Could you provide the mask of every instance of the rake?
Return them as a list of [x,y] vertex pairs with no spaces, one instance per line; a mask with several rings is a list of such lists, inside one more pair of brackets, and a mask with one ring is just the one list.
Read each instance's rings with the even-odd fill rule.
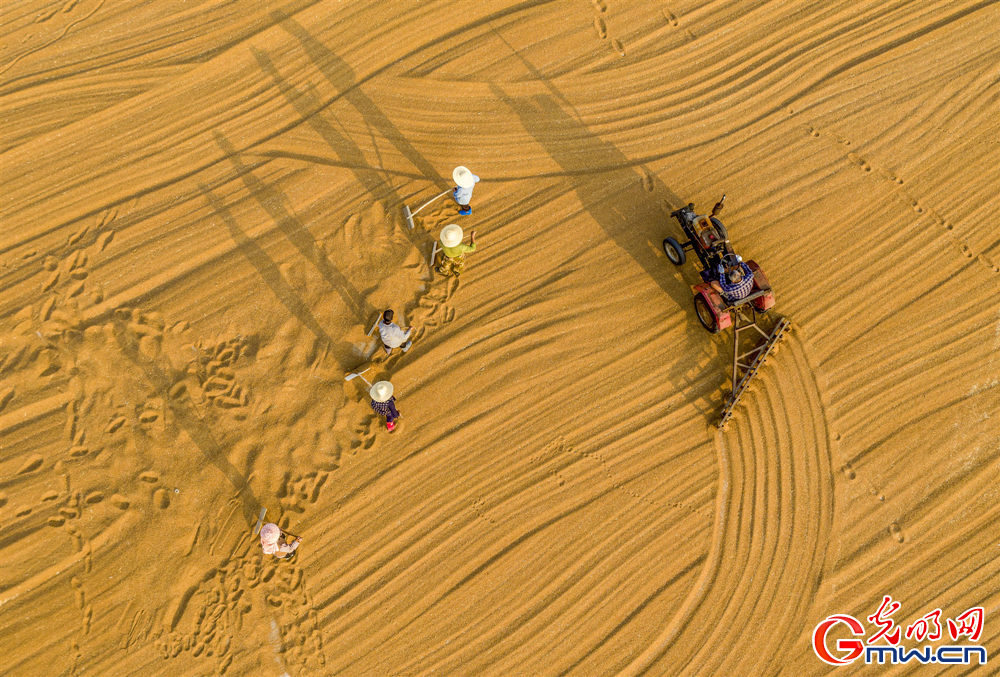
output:
[[345,376],[345,381],[350,381],[355,378],[359,378],[363,381],[370,387],[373,385],[365,379],[362,374],[368,371],[370,367],[360,372],[351,372]]
[[[439,251],[443,251],[443,247],[441,246],[439,240],[435,240],[433,244],[431,253],[429,261],[429,267],[433,269],[436,255]],[[464,241],[464,235],[463,237],[463,243]]]
[[435,260],[436,254],[440,249],[440,248],[436,239],[433,244],[429,262],[429,267],[433,269]]
[[453,189],[449,189],[432,198],[415,210],[411,211],[408,205],[404,204],[403,207],[403,213],[410,230],[413,230],[415,226],[413,218],[416,214],[435,201],[447,194]]
[[265,516],[267,508],[265,507],[261,509],[258,520],[253,528],[252,533],[255,537],[259,533],[262,527],[263,520]]

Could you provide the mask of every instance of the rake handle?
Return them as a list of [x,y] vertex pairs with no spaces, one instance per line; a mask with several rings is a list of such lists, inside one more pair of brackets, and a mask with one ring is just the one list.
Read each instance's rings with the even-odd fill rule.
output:
[[422,210],[436,200],[450,192],[451,192],[451,189],[447,189],[447,190],[432,198],[415,210],[411,212],[411,216],[415,216],[418,212]]

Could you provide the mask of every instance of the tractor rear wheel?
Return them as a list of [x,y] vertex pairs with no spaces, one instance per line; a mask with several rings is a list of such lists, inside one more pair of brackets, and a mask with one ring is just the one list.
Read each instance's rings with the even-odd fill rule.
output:
[[718,323],[710,307],[701,294],[697,294],[694,298],[694,304],[697,317],[704,328],[710,333],[715,334],[719,332]]
[[668,258],[673,264],[678,266],[684,264],[686,260],[684,249],[677,240],[671,237],[669,237],[664,239],[662,245],[664,252]]

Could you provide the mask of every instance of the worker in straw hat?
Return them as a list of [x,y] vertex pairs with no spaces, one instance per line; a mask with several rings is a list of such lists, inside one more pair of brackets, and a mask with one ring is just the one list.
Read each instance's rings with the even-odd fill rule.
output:
[[301,542],[301,537],[296,537],[291,544],[288,544],[285,536],[285,532],[275,523],[268,523],[261,526],[260,537],[264,554],[273,555],[280,558],[288,558],[295,552]]
[[462,228],[456,224],[449,224],[444,227],[440,234],[441,251],[434,270],[445,276],[453,275],[458,276],[464,268],[464,255],[469,252],[474,252],[476,248],[475,238],[476,232],[472,231],[470,235],[470,245],[463,242],[464,236]]
[[378,381],[372,385],[369,392],[371,399],[371,407],[377,413],[386,418],[386,428],[390,433],[396,428],[396,420],[401,416],[395,406],[394,388],[391,382],[387,381]]
[[459,214],[466,215],[471,214],[471,208],[470,204],[474,186],[480,181],[480,177],[474,174],[467,168],[463,166],[457,166],[453,172],[453,176],[456,186],[452,192],[454,198],[456,202],[460,207]]

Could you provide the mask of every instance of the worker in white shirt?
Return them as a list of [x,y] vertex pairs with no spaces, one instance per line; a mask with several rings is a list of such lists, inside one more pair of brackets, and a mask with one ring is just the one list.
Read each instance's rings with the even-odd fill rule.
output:
[[392,322],[394,315],[392,309],[388,309],[384,311],[382,319],[378,325],[379,333],[387,356],[391,354],[393,349],[400,347],[403,353],[407,352],[412,344],[410,337],[413,331],[412,327],[403,329],[396,324]]
[[471,214],[471,208],[470,204],[474,186],[480,181],[480,177],[474,174],[467,168],[463,166],[459,166],[454,169],[453,176],[456,186],[452,191],[453,197],[460,208],[459,214],[466,215]]

